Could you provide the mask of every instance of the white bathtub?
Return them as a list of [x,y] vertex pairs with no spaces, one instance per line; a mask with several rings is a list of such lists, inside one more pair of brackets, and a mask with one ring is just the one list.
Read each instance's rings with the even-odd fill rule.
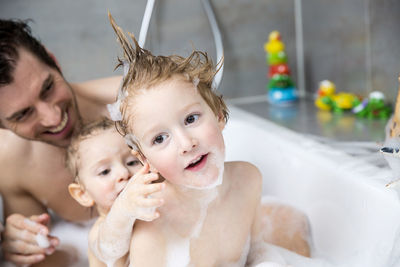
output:
[[312,234],[314,256],[323,259],[337,266],[381,267],[396,266],[397,258],[400,253],[400,246],[396,246],[400,228],[400,203],[396,192],[384,187],[393,174],[387,169],[378,167],[323,144],[303,135],[294,132],[236,108],[230,107],[231,117],[224,132],[226,144],[227,160],[243,160],[251,162],[259,168],[263,175],[263,193],[277,198],[303,211],[309,218]]

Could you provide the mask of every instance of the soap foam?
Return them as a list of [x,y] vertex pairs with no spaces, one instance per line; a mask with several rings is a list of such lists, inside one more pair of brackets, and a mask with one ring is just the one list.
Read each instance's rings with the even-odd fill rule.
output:
[[47,248],[50,247],[50,242],[47,236],[46,236],[42,234],[38,233],[37,235],[36,233],[35,239],[39,247],[43,248]]

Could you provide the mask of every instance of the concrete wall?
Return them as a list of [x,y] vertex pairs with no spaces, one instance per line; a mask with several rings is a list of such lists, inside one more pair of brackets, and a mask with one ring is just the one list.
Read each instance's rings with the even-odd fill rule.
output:
[[[390,98],[394,98],[397,91],[397,77],[400,70],[400,47],[399,43],[400,1],[392,0],[302,0],[306,81],[306,90],[310,93],[316,92],[319,80],[330,79],[337,84],[338,90],[355,92],[366,96],[370,90],[381,90]],[[0,18],[31,18],[35,21],[31,25],[34,32],[59,59],[66,77],[72,81],[79,81],[112,75],[117,56],[120,52],[106,15],[108,9],[121,27],[138,35],[146,1],[142,0],[87,0],[83,1],[45,0],[0,0]],[[225,71],[221,89],[224,97],[233,98],[265,94],[266,74],[268,69],[265,60],[263,45],[272,30],[279,30],[285,42],[293,77],[296,81],[296,61],[294,4],[293,0],[216,0],[212,2],[222,32],[225,51]],[[176,53],[186,55],[194,48],[208,51],[214,57],[215,51],[211,30],[199,0],[163,0],[156,3],[146,46],[156,54],[167,54]]]

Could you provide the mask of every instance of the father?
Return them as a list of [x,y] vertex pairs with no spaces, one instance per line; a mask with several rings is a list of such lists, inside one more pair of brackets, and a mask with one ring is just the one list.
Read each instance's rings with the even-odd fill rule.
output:
[[57,256],[55,249],[60,241],[55,237],[50,238],[51,247],[45,249],[38,246],[35,237],[37,233],[49,234],[48,225],[50,218],[47,212],[49,208],[66,220],[75,221],[87,220],[91,216],[90,211],[83,208],[71,198],[67,190],[67,185],[71,182],[71,178],[64,165],[64,154],[73,133],[82,123],[94,120],[101,116],[108,115],[106,104],[114,101],[121,77],[116,77],[76,84],[69,84],[64,78],[55,58],[31,34],[29,26],[24,21],[0,20],[0,171],[0,192],[3,198],[6,222],[2,245],[3,255],[6,259],[17,264],[30,264],[41,262],[41,266],[62,266],[61,262],[53,261]]

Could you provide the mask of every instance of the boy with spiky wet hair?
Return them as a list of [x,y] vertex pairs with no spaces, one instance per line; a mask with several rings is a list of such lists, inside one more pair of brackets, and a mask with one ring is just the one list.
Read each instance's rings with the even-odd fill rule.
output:
[[[110,15],[110,20],[124,51],[124,58],[120,63],[124,68],[124,79],[117,101],[109,109],[119,128],[131,146],[139,152],[143,161],[149,163],[151,170],[159,172],[165,180],[165,189],[150,195],[156,198],[162,198],[165,204],[158,209],[161,217],[151,222],[136,222],[130,246],[130,266],[242,266],[254,264],[271,259],[263,239],[261,219],[262,212],[260,203],[262,183],[261,174],[255,166],[246,162],[225,162],[225,147],[222,131],[227,121],[228,111],[221,97],[217,96],[212,87],[212,81],[216,71],[206,53],[195,51],[187,58],[176,56],[155,56],[140,47],[133,36],[134,48]],[[302,250],[308,252],[308,243],[302,239]],[[280,264],[287,264],[279,257]]]

